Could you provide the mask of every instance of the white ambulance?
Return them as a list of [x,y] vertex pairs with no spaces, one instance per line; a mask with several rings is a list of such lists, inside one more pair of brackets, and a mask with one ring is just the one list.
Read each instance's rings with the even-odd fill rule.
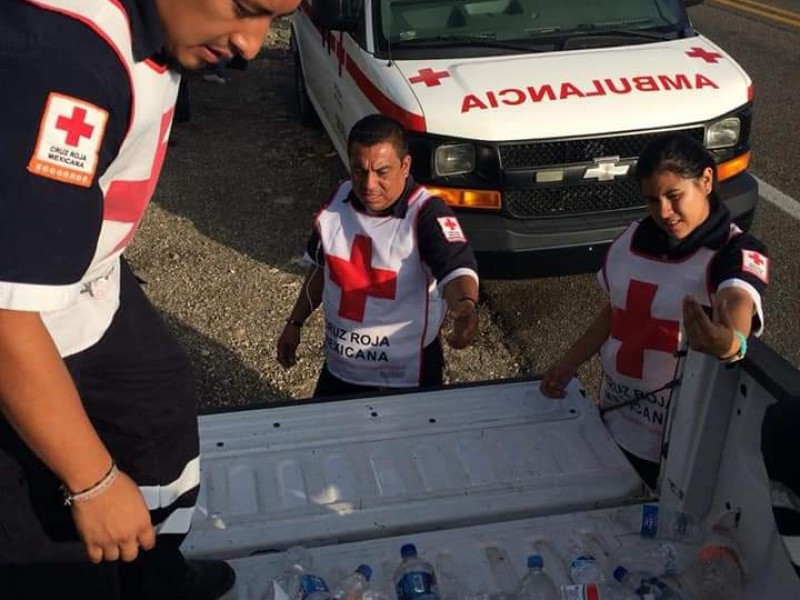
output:
[[346,133],[359,118],[378,111],[396,118],[411,131],[412,170],[418,181],[428,186],[455,208],[479,258],[483,276],[508,277],[587,271],[596,268],[606,245],[645,210],[630,170],[645,143],[660,132],[679,130],[703,143],[717,157],[721,196],[742,228],[750,225],[758,198],[757,182],[748,174],[753,92],[751,78],[726,52],[693,29],[685,6],[700,3],[671,0],[317,0],[304,0],[292,23],[292,45],[296,60],[296,81],[301,115],[307,123],[319,118],[346,165]]

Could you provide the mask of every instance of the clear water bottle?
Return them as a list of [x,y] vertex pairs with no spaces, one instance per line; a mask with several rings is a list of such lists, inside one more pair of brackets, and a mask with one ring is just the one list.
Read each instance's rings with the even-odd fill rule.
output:
[[394,581],[398,600],[440,600],[435,572],[432,565],[426,561],[418,557],[416,548],[414,544],[404,544],[401,549],[402,561],[395,572]]
[[611,514],[611,519],[622,523],[626,530],[638,532],[643,537],[686,542],[699,542],[702,537],[700,521],[691,514],[661,507],[657,504],[645,504],[638,507],[626,507]]
[[287,550],[284,559],[284,570],[283,574],[271,582],[264,600],[279,600],[285,597],[291,600],[330,600],[330,591],[323,578],[313,573],[313,560],[308,550],[300,546],[296,546]]
[[613,575],[615,580],[624,588],[632,592],[639,598],[643,600],[683,600],[681,595],[662,580],[657,577],[644,575],[641,573],[632,573],[620,565],[614,571]]
[[560,587],[560,600],[640,600],[636,594],[616,584],[604,583],[587,583],[585,584],[569,585]]
[[678,550],[673,543],[658,540],[644,539],[638,539],[632,542],[627,541],[619,550],[612,552],[612,564],[622,566],[628,571],[658,577],[675,574],[678,570]]
[[606,579],[595,557],[587,545],[579,537],[572,537],[569,542],[569,559],[567,565],[570,577],[574,583],[578,584],[599,583],[605,582]]
[[693,592],[697,600],[739,600],[743,599],[744,575],[739,556],[735,548],[723,542],[717,541],[711,541],[701,549],[692,565],[688,569],[684,578],[688,586]]
[[344,578],[335,586],[331,596],[333,600],[362,600],[364,593],[368,588],[372,573],[371,567],[365,564],[360,564],[354,572]]
[[559,600],[559,592],[553,582],[543,570],[544,562],[541,555],[535,554],[528,556],[527,561],[528,571],[520,581],[516,591],[516,597],[520,600]]

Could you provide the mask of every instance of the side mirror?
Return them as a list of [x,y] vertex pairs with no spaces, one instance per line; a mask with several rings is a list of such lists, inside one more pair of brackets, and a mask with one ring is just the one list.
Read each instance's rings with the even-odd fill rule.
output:
[[330,30],[354,32],[358,30],[359,20],[358,14],[351,14],[349,9],[352,5],[352,2],[345,0],[313,0],[312,9],[312,20],[319,28]]
[[703,0],[684,0],[684,6],[688,8],[694,6],[699,5],[703,3]]

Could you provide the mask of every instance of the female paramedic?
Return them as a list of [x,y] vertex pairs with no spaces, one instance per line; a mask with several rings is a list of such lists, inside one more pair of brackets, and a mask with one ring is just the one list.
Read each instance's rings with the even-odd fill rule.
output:
[[656,488],[662,437],[680,348],[686,343],[694,350],[705,352],[729,363],[745,356],[749,334],[759,335],[763,328],[762,295],[767,284],[769,260],[763,244],[731,222],[729,210],[720,202],[716,188],[714,159],[703,146],[682,134],[667,134],[648,143],[637,163],[635,172],[650,215],[632,224],[609,248],[597,280],[608,298],[591,325],[563,356],[546,370],[540,388],[546,396],[563,398],[565,386],[581,365],[599,351],[604,373],[600,389],[599,408],[609,431],[648,487]]

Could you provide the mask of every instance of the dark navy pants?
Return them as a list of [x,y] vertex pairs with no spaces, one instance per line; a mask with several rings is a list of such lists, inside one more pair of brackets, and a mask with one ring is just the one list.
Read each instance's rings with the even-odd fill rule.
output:
[[[189,358],[147,298],[125,260],[121,272],[121,304],[109,328],[97,345],[65,359],[92,423],[122,471],[157,500],[150,502],[152,522],[167,532],[158,536],[156,549],[127,565],[120,563],[90,564],[79,541],[69,508],[63,506],[58,481],[0,417],[0,597],[12,599],[70,598],[111,600],[149,597],[140,587],[158,579],[177,580],[184,573],[184,562],[178,548],[189,528],[185,524],[199,492],[197,477],[188,474],[198,465],[197,398]],[[164,486],[171,491],[164,495]]]

